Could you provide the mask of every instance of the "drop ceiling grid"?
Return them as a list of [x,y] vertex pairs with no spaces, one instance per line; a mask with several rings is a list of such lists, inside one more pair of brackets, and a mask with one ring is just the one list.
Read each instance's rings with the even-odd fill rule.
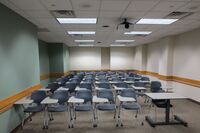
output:
[[[97,41],[101,41],[106,44],[114,42],[115,39],[125,39],[129,38],[136,39],[135,43],[139,44],[142,42],[149,42],[155,38],[159,38],[161,36],[169,34],[170,31],[172,34],[184,32],[200,26],[200,0],[122,0],[58,0],[1,0],[1,2],[28,20],[35,24],[40,28],[46,28],[50,30],[50,33],[39,33],[39,38],[49,42],[54,41],[59,41],[59,39],[70,46],[74,46],[74,39],[78,38],[80,39],[82,37],[72,37],[66,34],[66,30],[93,30],[97,31],[96,35],[92,36],[86,36],[82,39],[94,39]],[[151,30],[153,31],[152,35],[145,37],[124,36],[123,33],[124,31],[122,25],[117,32],[116,28],[117,24],[121,22],[119,18],[128,18],[139,19],[143,17],[163,17],[173,11],[189,11],[187,8],[197,6],[197,8],[192,10],[196,12],[196,13],[173,24],[168,26],[152,25],[135,25],[134,28],[130,26],[130,30]],[[55,19],[49,12],[49,10],[64,10],[74,10],[77,17],[98,17],[98,23],[95,25],[60,25]],[[106,29],[102,28],[102,25],[110,25],[110,27]],[[88,8],[84,8],[84,6],[88,7],[87,3],[92,6]],[[56,39],[52,39],[52,37],[56,37]]]

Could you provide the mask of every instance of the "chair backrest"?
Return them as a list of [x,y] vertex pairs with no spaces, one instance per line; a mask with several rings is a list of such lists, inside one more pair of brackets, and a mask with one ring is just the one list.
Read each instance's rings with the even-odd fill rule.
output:
[[74,92],[77,85],[77,83],[70,82],[65,84],[65,88],[68,88],[70,93]]
[[62,90],[57,90],[59,91],[55,91],[51,96],[51,98],[56,99],[58,99],[58,103],[61,104],[63,104],[67,102],[69,98],[68,91]]
[[100,88],[111,89],[111,87],[109,83],[99,83],[97,86]]
[[112,81],[121,81],[121,79],[117,77],[113,78],[112,77]]
[[121,91],[120,95],[124,97],[132,97],[136,99],[136,94],[134,90],[132,89],[125,89]]
[[126,79],[124,80],[129,81],[134,81],[134,78],[132,77],[126,77]]
[[131,77],[133,77],[137,74],[133,73],[129,73],[127,74]]
[[76,98],[79,98],[84,99],[85,104],[87,102],[92,102],[92,92],[89,90],[80,90],[82,91],[77,91],[76,96]]
[[45,88],[49,88],[52,93],[61,86],[57,83],[52,83],[48,84],[49,85]]
[[150,81],[150,78],[148,77],[142,77],[141,80],[144,81]]
[[89,90],[92,90],[92,84],[90,83],[82,83],[78,86],[81,88],[85,88]]
[[135,83],[134,81],[134,86],[139,87],[145,87],[145,83],[137,81]]
[[103,98],[107,98],[109,101],[114,103],[114,98],[113,94],[111,90],[99,90],[97,94],[98,97]]
[[154,92],[158,92],[162,90],[161,86],[161,82],[157,81],[152,81],[151,84],[151,91]]
[[127,84],[123,82],[115,84],[115,86],[122,88],[128,88],[128,84]]
[[31,95],[31,99],[32,99],[34,103],[39,104],[40,104],[40,102],[46,98],[46,92],[44,91],[36,90],[38,91],[33,91]]

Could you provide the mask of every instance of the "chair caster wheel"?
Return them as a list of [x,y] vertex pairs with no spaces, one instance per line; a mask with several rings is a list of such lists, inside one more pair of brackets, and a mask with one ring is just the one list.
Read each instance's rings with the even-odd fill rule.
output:
[[185,127],[188,127],[188,124],[184,124]]
[[143,126],[144,124],[142,121],[141,125]]
[[117,125],[116,123],[116,127],[119,127],[118,123]]
[[135,118],[137,118],[137,115],[135,115]]
[[119,125],[122,127],[123,127],[123,124]]
[[71,127],[72,128],[74,128],[73,124]]
[[94,124],[93,126],[94,128],[97,127],[97,124]]
[[68,127],[69,128],[71,128],[69,124]]

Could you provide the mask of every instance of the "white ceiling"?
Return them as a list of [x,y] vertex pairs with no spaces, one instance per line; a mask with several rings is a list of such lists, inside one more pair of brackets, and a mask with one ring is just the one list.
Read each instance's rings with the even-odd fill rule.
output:
[[[200,27],[200,0],[0,0],[0,2],[13,10],[34,24],[39,28],[47,28],[50,32],[38,32],[39,38],[45,41],[50,42],[61,42],[66,44],[69,46],[76,46],[74,39],[95,39],[95,46],[109,46],[114,43],[115,40],[134,39],[135,41],[133,45],[148,43],[155,40],[165,36],[178,34]],[[135,20],[142,18],[162,18],[174,11],[179,11],[194,12],[194,14],[190,16],[180,20],[170,25],[137,25],[131,26],[129,30],[125,30],[123,26],[119,26],[118,31],[116,28],[118,24],[122,21],[122,18],[127,18]],[[76,17],[91,17],[98,17],[98,22],[94,25],[78,25],[68,24],[62,25],[57,22],[50,12],[50,10],[74,10]],[[126,31],[131,31],[134,30],[140,30],[153,31],[152,34],[145,37],[132,36],[122,34]],[[96,35],[87,35],[76,37],[70,36],[65,33],[70,30],[78,31],[82,30],[88,31],[92,30],[96,31]],[[109,25],[109,28],[103,28],[102,25]]]

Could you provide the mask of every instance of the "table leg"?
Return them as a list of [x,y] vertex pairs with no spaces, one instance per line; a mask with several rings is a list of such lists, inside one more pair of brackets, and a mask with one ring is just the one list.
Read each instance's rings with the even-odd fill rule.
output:
[[169,123],[170,119],[169,121],[170,117],[170,100],[168,98],[166,101],[166,109],[165,116],[166,114],[165,118],[165,122],[168,123]]
[[46,119],[47,113],[47,105],[45,105],[44,114],[44,120],[43,129],[47,129],[48,128],[47,125],[47,120],[46,122],[47,117]]
[[167,102],[165,110],[165,121],[158,122],[154,121],[148,116],[145,117],[147,122],[153,127],[157,126],[158,125],[183,125],[187,127],[188,126],[187,122],[183,121],[182,119],[177,116],[174,116],[174,119],[176,120],[170,120],[170,99],[167,99]]

